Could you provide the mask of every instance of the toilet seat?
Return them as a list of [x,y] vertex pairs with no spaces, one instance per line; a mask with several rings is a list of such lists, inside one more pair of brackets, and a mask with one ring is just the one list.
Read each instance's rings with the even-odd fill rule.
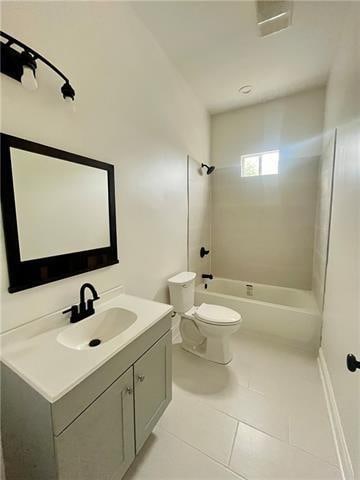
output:
[[229,308],[217,305],[202,303],[196,310],[194,313],[196,319],[205,323],[210,324],[221,326],[234,325],[239,324],[242,320],[239,313]]

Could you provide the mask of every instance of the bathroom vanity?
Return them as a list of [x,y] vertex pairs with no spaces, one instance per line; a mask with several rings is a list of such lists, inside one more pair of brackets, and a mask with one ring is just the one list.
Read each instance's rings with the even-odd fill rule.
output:
[[[39,319],[2,336],[2,438],[7,480],[116,480],[121,479],[171,400],[171,306],[121,294],[99,306],[95,315],[73,325],[59,312],[47,318]],[[97,347],[90,347],[88,340],[95,333],[105,339]]]

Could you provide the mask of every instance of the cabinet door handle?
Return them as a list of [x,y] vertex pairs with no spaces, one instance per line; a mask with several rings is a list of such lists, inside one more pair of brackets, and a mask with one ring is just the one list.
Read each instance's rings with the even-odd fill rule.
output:
[[139,382],[143,382],[145,380],[145,376],[143,375],[137,375],[137,379]]
[[131,387],[127,387],[126,389],[126,393],[130,395],[132,395],[133,392],[133,388]]

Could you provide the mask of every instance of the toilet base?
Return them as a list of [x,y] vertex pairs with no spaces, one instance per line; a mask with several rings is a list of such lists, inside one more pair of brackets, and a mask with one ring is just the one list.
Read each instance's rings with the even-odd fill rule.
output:
[[208,338],[199,346],[194,346],[190,345],[183,341],[182,340],[181,347],[182,349],[206,360],[219,364],[226,365],[230,363],[232,359],[232,356],[229,348],[229,344],[225,345],[224,346],[224,342],[216,340]]
[[239,328],[239,324],[227,326],[208,324],[204,322],[198,321],[192,316],[192,312],[188,312],[186,316],[182,316],[180,323],[180,332],[182,340],[182,348],[187,351],[212,362],[224,365],[230,363],[232,359],[232,355],[230,347],[230,341],[231,337]]

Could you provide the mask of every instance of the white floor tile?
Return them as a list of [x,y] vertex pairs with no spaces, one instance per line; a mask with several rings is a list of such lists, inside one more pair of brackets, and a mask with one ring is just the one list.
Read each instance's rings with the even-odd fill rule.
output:
[[280,439],[285,441],[289,441],[289,419],[286,409],[282,408],[275,400],[269,399],[263,395],[236,384],[232,384],[223,389],[207,395],[201,396],[201,399],[210,406],[231,416],[241,421]]
[[239,476],[220,465],[208,457],[160,428],[157,428],[147,441],[132,466],[123,479],[124,480],[197,480],[203,479],[210,480],[239,480]]
[[205,403],[196,401],[193,397],[178,391],[174,395],[172,402],[160,420],[159,426],[194,447],[218,461],[226,465],[229,461],[237,426],[237,421],[229,416],[210,407]]
[[[268,401],[278,403],[280,410],[289,414],[289,440],[291,444],[334,464],[338,464],[337,457],[332,435],[325,398],[320,377],[316,358],[306,353],[295,350],[286,345],[277,345],[273,343],[266,343],[266,339],[249,335],[239,340],[235,348],[245,350],[247,354],[255,350],[257,359],[253,361],[249,375],[249,388],[265,395]],[[281,439],[284,439],[267,428],[258,428]],[[257,424],[245,421],[257,428]],[[265,362],[266,368],[257,361]]]
[[252,426],[284,441],[288,441],[289,437],[289,420],[287,411],[279,406],[277,402],[258,393],[242,387],[238,386],[232,396],[218,396],[218,398],[211,399],[211,404],[231,415],[243,422]]
[[161,479],[178,480],[224,479],[233,480],[240,475],[248,480],[256,479],[297,480],[339,480],[340,476],[322,387],[316,359],[310,355],[256,334],[240,332],[232,338],[233,360],[228,366],[214,364],[182,350],[180,345],[175,345],[173,352],[173,400],[161,420],[155,434],[151,436],[131,470],[125,480]]
[[322,405],[316,402],[312,404],[307,404],[293,412],[290,417],[290,443],[293,445],[321,458],[326,461],[335,465],[338,465],[337,455],[332,435],[331,427],[326,408],[325,399]]
[[249,479],[259,479],[263,478],[284,479],[288,478],[291,466],[291,448],[289,445],[271,437],[253,428],[240,423],[235,441],[230,463],[230,468]]
[[234,360],[227,366],[221,366],[208,362],[189,353],[176,346],[174,350],[174,369],[173,373],[174,391],[178,389],[192,396],[196,399],[204,401],[216,409],[223,412],[278,438],[287,441],[289,437],[289,421],[286,409],[276,400],[249,389],[239,383],[239,378],[236,373],[241,365],[234,351]]
[[221,365],[210,362],[183,350],[179,344],[173,346],[173,382],[181,389],[191,394],[200,395],[206,395],[222,391],[235,384],[239,384],[247,387],[249,380],[249,368],[247,364],[238,362],[237,366],[232,362],[228,365]]
[[335,466],[323,461],[320,459],[314,456],[297,449],[295,449],[294,454],[294,468],[295,476],[291,477],[294,478],[304,480],[341,480],[341,474],[339,469]]
[[299,379],[313,380],[319,382],[320,378],[315,355],[296,349],[290,345],[279,342],[270,337],[262,336],[252,333],[239,331],[234,337],[232,341],[236,357],[245,357],[251,365],[253,371],[261,372],[266,376],[270,370],[276,370],[278,374],[282,374],[288,377],[293,377],[296,369],[296,378]]
[[315,479],[340,480],[340,474],[339,469],[284,442],[280,441],[240,422],[229,467],[236,472],[250,480],[255,479]]

